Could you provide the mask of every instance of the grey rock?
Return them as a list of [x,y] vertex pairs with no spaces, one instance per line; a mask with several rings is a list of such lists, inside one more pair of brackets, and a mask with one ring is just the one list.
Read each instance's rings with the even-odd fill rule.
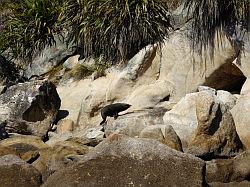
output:
[[218,98],[213,92],[207,91],[199,91],[201,92],[188,94],[175,105],[172,110],[168,111],[163,117],[164,123],[172,126],[179,137],[181,139],[184,152],[188,152],[204,158],[206,159],[221,156],[227,156],[229,157],[234,156],[242,150],[243,146],[239,137],[236,130],[233,118],[228,108]]
[[218,99],[224,103],[226,107],[230,110],[236,105],[237,97],[231,94],[230,92],[222,90],[218,90],[216,96],[217,94]]
[[163,125],[163,121],[162,117],[166,111],[164,108],[155,108],[153,109],[145,109],[143,110],[125,113],[121,115],[115,120],[111,118],[110,117],[107,121],[107,125],[105,127],[105,133],[106,137],[113,133],[123,134],[132,137],[138,137],[141,131],[148,126],[153,125]]
[[198,89],[199,92],[206,91],[208,91],[214,94],[216,94],[216,90],[207,86],[199,86]]
[[41,175],[33,166],[20,159],[20,158],[14,155],[5,155],[7,156],[0,157],[0,170],[1,174],[0,176],[1,186],[24,187],[38,187],[42,184]]
[[235,181],[240,182],[246,180],[248,180],[250,176],[250,152],[246,151],[238,155],[234,158],[230,159],[216,159],[209,161],[206,162],[206,178],[208,183],[220,182],[222,183],[237,182]]
[[233,118],[230,112],[224,104],[218,100],[218,98],[214,95],[208,92],[200,92],[198,96],[198,100],[196,102],[196,112],[198,123],[197,129],[193,135],[193,137],[189,143],[188,152],[196,155],[197,156],[202,157],[206,159],[212,157],[225,156],[227,157],[234,156],[243,150],[243,145],[236,131],[236,130]]
[[7,125],[6,129],[10,132],[14,132],[22,134],[32,134],[40,136],[44,136],[49,129],[50,125],[54,121],[60,106],[61,101],[57,93],[55,85],[50,82],[44,81],[46,82],[38,81],[33,81],[12,86],[3,94],[0,95],[0,122],[6,121]]
[[58,186],[59,185],[64,187],[69,186],[139,186],[202,186],[206,184],[205,179],[203,174],[205,165],[203,161],[189,154],[185,154],[171,149],[155,140],[132,138],[120,135],[114,134],[94,148],[92,151],[87,154],[77,163],[72,166],[57,172],[50,176],[43,186],[46,187]]
[[139,137],[142,138],[146,138],[158,140],[160,142],[176,150],[181,151],[182,151],[182,147],[181,142],[178,136],[174,130],[172,126],[168,125],[152,125],[143,129],[140,133]]
[[42,51],[34,55],[32,62],[28,64],[30,64],[25,72],[25,74],[27,77],[31,77],[33,75],[41,75],[48,72],[49,71],[56,65],[61,61],[69,56],[73,54],[74,51],[72,47],[73,45],[72,43],[68,45],[62,39],[57,36],[55,36],[56,43],[57,44],[50,47],[47,47]]

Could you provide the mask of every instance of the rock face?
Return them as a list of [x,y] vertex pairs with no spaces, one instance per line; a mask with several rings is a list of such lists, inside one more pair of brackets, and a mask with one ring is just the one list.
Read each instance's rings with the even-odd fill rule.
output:
[[51,82],[46,82],[37,81],[33,82],[29,82],[16,85],[9,88],[4,94],[0,95],[0,122],[6,121],[9,132],[15,132],[23,134],[34,134],[40,136],[44,136],[48,130],[51,124],[55,119],[57,113],[60,107],[60,99],[57,93],[56,88]]
[[18,157],[13,155],[5,155],[7,156],[0,157],[0,170],[1,174],[0,176],[1,186],[8,186],[19,187],[23,186],[32,187],[38,187],[40,186],[42,182],[41,178],[41,174],[31,165],[22,160]]
[[73,51],[72,44],[67,45],[62,39],[57,36],[55,36],[56,43],[57,44],[50,47],[47,47],[42,51],[34,56],[32,61],[25,72],[25,75],[29,78],[33,75],[40,75],[46,73],[51,70],[56,65],[61,61],[67,57],[67,56],[72,55]]
[[90,152],[82,158],[81,162],[66,169],[55,173],[45,182],[44,187],[61,186],[75,186],[80,184],[82,186],[127,186],[131,185],[136,186],[202,186],[206,183],[203,174],[205,165],[203,161],[191,155],[182,153],[169,148],[155,140],[143,139],[136,139],[118,135],[113,135],[97,146]]
[[232,116],[230,112],[224,104],[218,100],[218,98],[212,92],[208,91],[202,91],[198,93],[189,94],[178,103],[171,111],[167,112],[164,116],[164,120],[165,124],[172,125],[177,134],[180,138],[184,147],[184,150],[197,156],[204,158],[211,158],[219,156],[233,156],[244,148],[236,131],[236,130]]
[[44,143],[39,137],[27,135],[12,134],[11,133],[10,138],[0,141],[0,146],[4,149],[2,150],[6,149],[6,151],[2,151],[2,155],[6,155],[5,153],[11,152],[10,153],[10,154],[14,154],[20,157],[21,159],[26,161],[30,163],[31,162],[38,157],[39,157],[38,151],[41,149],[46,149],[50,147]]
[[142,138],[146,138],[153,139],[157,140],[171,148],[180,151],[182,151],[182,147],[181,142],[178,136],[172,127],[173,126],[163,125],[152,125],[143,129],[140,133],[139,137]]
[[207,181],[208,183],[215,182],[222,182],[227,183],[229,182],[249,180],[250,174],[250,152],[246,151],[236,156],[235,158],[231,159],[219,159],[208,161],[206,163],[206,175]]
[[39,150],[39,156],[32,164],[37,170],[41,172],[43,180],[44,181],[53,173],[64,168],[68,165],[72,164],[72,160],[68,159],[67,158],[68,155],[82,155],[87,153],[89,148],[85,145],[79,142],[68,141],[64,141],[62,142],[57,142],[57,144],[52,147],[44,148]]
[[57,130],[56,128],[57,133],[60,133],[58,134],[63,133],[70,132],[74,130],[74,124],[73,120],[67,119],[63,119],[59,121],[57,125]]
[[119,116],[115,121],[112,117],[107,120],[107,124],[105,127],[105,133],[106,137],[113,133],[117,133],[126,135],[132,137],[140,136],[139,135],[142,130],[148,126],[153,125],[161,125],[163,124],[163,120],[162,118],[164,114],[167,111],[163,108],[156,108],[152,109],[145,109],[140,111],[136,111],[133,113],[124,113],[126,114]]
[[[129,111],[141,110],[147,108],[163,107],[167,109],[172,109],[172,104],[179,101],[185,94],[196,91],[198,86],[206,84],[219,88],[228,88],[233,80],[229,79],[223,80],[224,70],[228,76],[238,75],[240,71],[236,66],[231,63],[237,57],[239,50],[232,45],[226,37],[222,36],[215,39],[215,44],[214,57],[212,60],[209,55],[209,50],[201,55],[196,51],[192,52],[189,38],[186,36],[187,28],[185,27],[171,34],[162,47],[161,53],[158,47],[154,45],[148,46],[136,54],[132,59],[127,62],[126,67],[113,67],[106,71],[106,76],[98,78],[94,80],[90,79],[85,79],[78,82],[74,82],[69,85],[59,85],[58,90],[59,94],[62,99],[62,109],[70,111],[68,118],[74,121],[76,128],[85,129],[97,127],[101,121],[100,114],[101,108],[109,104],[117,102],[124,102],[132,105]],[[231,66],[237,69],[237,73]],[[74,92],[70,91],[74,89]]]
[[231,111],[234,119],[236,128],[241,140],[248,150],[249,148],[250,150],[250,125],[249,127],[250,121],[249,113],[250,109],[250,91],[249,91],[244,94],[241,95],[236,104]]

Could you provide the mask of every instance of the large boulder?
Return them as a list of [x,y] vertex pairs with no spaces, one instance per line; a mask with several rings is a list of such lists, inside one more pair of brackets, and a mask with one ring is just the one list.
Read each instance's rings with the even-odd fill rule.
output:
[[205,185],[205,179],[203,174],[205,165],[203,161],[189,154],[184,154],[169,148],[155,140],[130,138],[125,136],[113,135],[101,143],[81,159],[79,163],[55,173],[45,182],[44,187],[61,186],[74,186],[78,185],[87,186],[127,186],[131,185],[136,186],[201,186]]
[[8,154],[14,154],[18,156],[22,159],[28,162],[30,162],[38,156],[38,151],[41,149],[46,149],[50,147],[44,143],[39,137],[27,135],[12,134],[11,133],[10,138],[0,141],[0,147],[3,147],[1,148],[6,150],[0,153],[3,155],[6,155],[6,153],[11,152]]
[[[242,75],[241,71],[236,67],[234,68],[232,62],[235,60],[239,53],[239,49],[232,45],[230,41],[225,35],[224,33],[218,33],[214,41],[215,42],[214,49],[209,48],[208,46],[207,50],[202,52],[202,55],[197,49],[193,50],[190,44],[192,42],[188,36],[189,28],[188,24],[179,30],[174,32],[164,44],[162,48],[162,53],[159,53],[154,59],[154,61],[158,61],[161,65],[159,76],[159,79],[168,81],[172,83],[174,90],[171,99],[177,101],[188,93],[196,91],[199,85],[206,85],[217,89],[221,89],[228,88],[235,81],[230,77],[241,77]],[[211,58],[211,50],[213,50],[215,55]]]
[[145,128],[140,132],[139,137],[142,138],[146,138],[158,140],[160,142],[168,146],[173,149],[180,151],[182,151],[182,147],[181,142],[178,136],[172,127],[173,126],[165,125],[152,125]]
[[206,178],[208,183],[215,182],[222,182],[227,183],[229,182],[249,180],[250,174],[250,152],[246,151],[238,155],[234,158],[230,159],[217,159],[209,161],[206,162]]
[[189,94],[184,98],[170,111],[165,114],[163,119],[166,124],[172,125],[177,134],[181,139],[184,150],[195,155],[206,159],[221,156],[233,156],[244,148],[236,131],[233,118],[230,112],[227,108],[216,96],[213,92],[207,91],[201,91],[201,92]]
[[[231,111],[234,119],[236,128],[240,138],[247,149],[250,149],[250,118],[249,114],[250,108],[250,91],[247,91],[240,96],[236,104]],[[250,90],[250,87],[249,88]]]
[[14,132],[22,134],[32,134],[37,135],[41,137],[44,136],[49,129],[51,124],[53,123],[55,119],[60,106],[61,101],[57,93],[55,85],[50,82],[35,81],[33,82],[29,82],[16,85],[10,87],[4,94],[0,95],[0,122],[7,121],[7,127],[6,129],[10,132]]
[[33,166],[20,159],[20,158],[14,155],[5,155],[7,156],[0,157],[0,170],[1,174],[0,176],[1,186],[24,187],[38,187],[42,184],[41,175]]
[[109,118],[105,127],[105,133],[106,137],[113,133],[123,134],[128,136],[133,137],[139,136],[142,130],[148,126],[155,125],[161,125],[163,124],[163,120],[162,118],[164,114],[167,111],[163,108],[156,108],[152,109],[146,109],[127,113],[126,110],[123,115],[120,115],[117,119]]
[[58,170],[60,170],[64,168],[68,165],[72,164],[71,160],[66,158],[69,154],[70,156],[77,155],[83,155],[87,153],[88,151],[88,147],[82,143],[81,142],[67,141],[63,141],[61,142],[57,142],[54,146],[46,148],[43,148],[38,151],[39,152],[39,156],[32,164],[37,170],[41,172],[43,180],[44,181],[53,173]]
[[64,133],[58,134],[59,133],[50,132],[48,133],[49,137],[49,139],[46,143],[47,145],[52,146],[57,145],[58,142],[63,142],[68,141],[75,142],[79,142],[82,144],[91,146],[95,146],[101,142],[102,141],[103,141],[104,132],[100,130],[103,128],[101,126],[98,128],[91,128],[86,130],[82,130]]
[[[34,55],[32,60],[27,67],[25,71],[25,75],[29,78],[33,75],[38,75],[38,76],[46,73],[50,71],[57,65],[62,61],[66,60],[68,58],[67,57],[71,56],[74,52],[73,44],[71,42],[69,45],[59,36],[55,36],[56,43],[57,44],[52,46],[48,46],[43,50]],[[66,37],[66,36],[67,35],[63,36]]]

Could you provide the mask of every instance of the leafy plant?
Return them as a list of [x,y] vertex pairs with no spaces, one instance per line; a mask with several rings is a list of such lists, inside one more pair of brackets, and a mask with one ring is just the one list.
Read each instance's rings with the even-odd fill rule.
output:
[[85,58],[89,56],[98,57],[102,55],[105,60],[110,60],[114,62],[121,59],[125,60],[129,59],[141,49],[149,44],[158,43],[162,42],[168,35],[169,28],[171,27],[170,20],[170,16],[166,0],[165,1],[159,0],[76,0],[67,0],[67,19],[72,31],[70,39],[75,41],[80,46],[82,46]]
[[3,5],[1,9],[10,10],[10,13],[5,21],[3,30],[0,35],[0,52],[9,51],[15,58],[19,57],[23,59],[31,58],[34,52],[44,49],[48,45],[53,45],[55,42],[54,34],[60,34],[63,28],[61,24],[63,20],[64,0],[22,0],[20,1],[10,0]]
[[249,31],[250,27],[249,22],[250,24],[250,10],[249,8],[250,4],[250,0],[185,0],[184,6],[188,9],[189,15],[191,15],[193,19],[193,23],[192,28],[193,30],[192,35],[193,43],[193,47],[197,46],[197,43],[200,47],[207,47],[208,45],[214,47],[214,40],[216,33],[216,31],[221,29],[225,31],[230,36],[236,35],[237,29],[243,31]]
[[74,80],[80,80],[90,75],[94,72],[94,69],[91,67],[87,66],[83,64],[79,64],[77,65],[71,70],[69,74],[71,75],[69,76],[74,78]]

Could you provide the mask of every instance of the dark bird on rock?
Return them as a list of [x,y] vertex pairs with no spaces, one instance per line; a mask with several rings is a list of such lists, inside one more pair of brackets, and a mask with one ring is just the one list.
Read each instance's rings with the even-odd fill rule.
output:
[[128,109],[131,105],[126,103],[113,103],[115,104],[111,104],[106,106],[101,109],[101,114],[103,121],[99,124],[101,125],[105,123],[106,122],[106,118],[109,116],[110,117],[114,117],[114,119],[117,119],[118,115],[118,113],[124,111]]

